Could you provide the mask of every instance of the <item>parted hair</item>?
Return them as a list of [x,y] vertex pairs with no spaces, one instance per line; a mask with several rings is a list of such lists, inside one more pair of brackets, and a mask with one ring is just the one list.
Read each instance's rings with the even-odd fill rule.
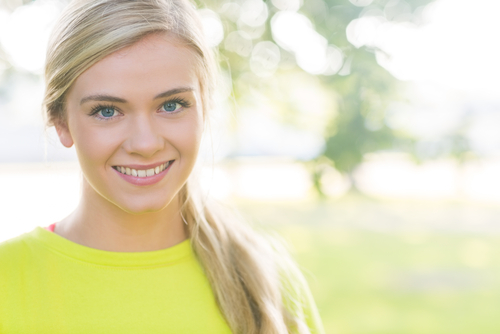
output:
[[[310,333],[302,308],[304,279],[297,267],[281,244],[249,227],[238,214],[202,196],[198,183],[191,175],[180,191],[181,213],[185,223],[193,250],[209,281],[220,310],[233,332],[245,334],[262,333],[268,334]],[[42,106],[47,125],[65,124],[65,96],[79,75],[99,61],[112,53],[137,42],[149,34],[164,33],[174,36],[192,51],[196,58],[196,71],[200,84],[203,109],[205,114],[212,109],[218,69],[214,51],[206,43],[200,18],[194,4],[188,0],[73,0],[63,11],[50,37],[45,64],[45,80],[46,90]]]

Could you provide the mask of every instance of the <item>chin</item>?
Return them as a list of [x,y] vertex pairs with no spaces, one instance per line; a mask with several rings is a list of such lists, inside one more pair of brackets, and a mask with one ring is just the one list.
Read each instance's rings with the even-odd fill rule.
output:
[[128,213],[135,214],[142,214],[153,213],[161,211],[165,209],[171,202],[172,198],[161,200],[155,199],[157,200],[153,202],[146,199],[138,200],[130,201],[132,200],[122,201],[118,203],[116,201],[114,204],[124,211]]

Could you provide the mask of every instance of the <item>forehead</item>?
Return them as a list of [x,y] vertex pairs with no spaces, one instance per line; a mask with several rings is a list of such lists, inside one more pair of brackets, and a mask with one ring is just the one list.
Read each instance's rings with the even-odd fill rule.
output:
[[193,51],[181,43],[177,38],[164,34],[155,34],[147,36],[135,44],[110,54],[92,66],[79,76],[70,90],[68,97],[78,98],[85,94],[92,93],[107,93],[124,95],[128,98],[154,96],[159,92],[174,88],[191,86],[199,91],[199,85],[196,73],[196,58]]

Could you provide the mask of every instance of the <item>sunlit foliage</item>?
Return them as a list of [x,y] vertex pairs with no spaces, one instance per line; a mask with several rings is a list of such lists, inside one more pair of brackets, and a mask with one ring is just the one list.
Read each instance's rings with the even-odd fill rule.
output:
[[[205,1],[205,5],[212,10],[207,17],[217,17],[220,27],[213,21],[207,23],[207,28],[217,45],[223,60],[220,66],[231,72],[233,93],[238,105],[245,105],[252,90],[262,92],[274,106],[282,121],[298,128],[308,126],[299,115],[305,113],[322,121],[308,130],[322,133],[325,145],[319,154],[313,158],[312,174],[317,188],[321,194],[321,174],[325,163],[334,165],[337,170],[350,175],[363,160],[364,154],[387,149],[413,151],[413,143],[409,136],[397,132],[386,125],[385,118],[388,104],[398,97],[397,80],[377,62],[377,58],[385,56],[372,42],[356,34],[360,18],[420,24],[423,8],[433,0],[327,0],[275,0],[271,1],[253,0],[236,0],[232,1]],[[298,93],[293,86],[304,92],[303,75],[315,77],[315,89],[323,89],[328,103],[314,104],[314,97],[306,93]],[[309,111],[296,102],[297,94],[304,100],[309,100]],[[319,112],[313,108],[325,109]]]

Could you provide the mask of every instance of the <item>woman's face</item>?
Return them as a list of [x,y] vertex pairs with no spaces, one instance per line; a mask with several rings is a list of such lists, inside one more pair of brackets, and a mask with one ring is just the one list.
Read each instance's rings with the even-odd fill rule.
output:
[[79,76],[68,92],[66,102],[66,124],[55,125],[61,141],[67,148],[74,144],[84,176],[91,194],[114,204],[125,211],[133,213],[152,212],[163,209],[171,202],[188,178],[195,164],[203,129],[203,115],[199,83],[195,70],[195,57],[190,50],[168,35],[155,34],[146,37],[136,44],[113,53],[92,66]]

